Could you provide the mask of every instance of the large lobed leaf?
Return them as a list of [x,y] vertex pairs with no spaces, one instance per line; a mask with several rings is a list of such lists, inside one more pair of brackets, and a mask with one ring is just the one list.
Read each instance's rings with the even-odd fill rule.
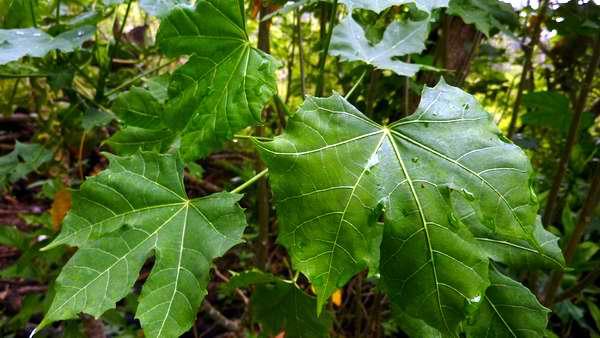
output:
[[115,303],[130,293],[140,270],[149,255],[154,254],[156,259],[150,275],[143,286],[136,313],[147,337],[176,337],[188,330],[194,322],[198,308],[206,292],[211,262],[241,240],[241,236],[246,224],[243,212],[237,203],[241,196],[229,193],[220,193],[201,198],[188,199],[183,186],[183,164],[178,156],[139,152],[129,157],[111,156],[109,168],[86,181],[79,190],[73,192],[73,205],[64,222],[61,233],[48,247],[66,244],[81,247],[64,267],[56,282],[56,293],[49,309],[39,327],[43,327],[54,321],[75,318],[81,312],[97,316],[114,307]]
[[234,133],[250,125],[260,123],[263,106],[276,91],[276,81],[274,71],[277,64],[272,57],[252,47],[246,32],[243,1],[232,1],[203,0],[198,2],[195,11],[183,8],[175,8],[162,20],[157,37],[157,42],[160,48],[167,56],[174,57],[184,55],[191,55],[189,61],[174,73],[170,85],[170,97],[162,120],[170,129],[181,131],[181,146],[184,159],[196,159],[220,146],[224,141],[233,137]]
[[[291,120],[285,133],[271,142],[256,142],[269,169],[280,223],[279,241],[289,250],[295,267],[307,275],[316,290],[319,310],[335,289],[342,286],[356,273],[368,267],[373,271],[379,264],[382,279],[392,301],[409,316],[419,319],[446,334],[455,334],[461,322],[480,306],[489,283],[488,272],[489,257],[507,264],[514,263],[508,251],[514,250],[554,257],[558,249],[555,242],[542,243],[535,227],[537,202],[529,185],[530,165],[526,156],[519,148],[502,137],[489,116],[472,96],[441,81],[436,87],[424,89],[419,109],[412,115],[386,127],[374,123],[338,95],[327,98],[309,98]],[[483,247],[474,235],[509,244],[491,249]],[[377,221],[382,215],[384,222],[383,236]],[[470,217],[478,221],[465,221]]]
[[428,32],[428,20],[402,23],[395,21],[386,28],[382,40],[374,45],[369,42],[362,27],[349,14],[334,28],[331,43],[330,55],[340,56],[343,61],[362,61],[381,69],[389,69],[399,75],[412,76],[418,71],[421,66],[400,61],[395,58],[408,54],[419,53],[425,49],[425,42]]
[[65,52],[70,52],[80,47],[82,43],[91,38],[95,30],[94,26],[85,26],[62,33],[54,38],[43,31],[36,28],[8,29],[0,29],[0,65],[17,60],[25,56],[42,57],[53,50],[59,50]]
[[[369,1],[357,0],[342,0],[349,8],[349,14],[334,28],[331,43],[330,55],[339,56],[342,61],[361,61],[380,69],[390,70],[401,76],[412,76],[419,71],[421,65],[411,64],[397,59],[402,56],[418,53],[425,49],[425,43],[429,30],[430,13],[435,8],[447,6],[447,1],[395,0]],[[367,38],[365,30],[352,17],[353,8],[369,9],[378,13],[392,5],[414,4],[420,9],[428,13],[427,19],[419,21],[393,22],[385,29],[382,40],[373,44]]]

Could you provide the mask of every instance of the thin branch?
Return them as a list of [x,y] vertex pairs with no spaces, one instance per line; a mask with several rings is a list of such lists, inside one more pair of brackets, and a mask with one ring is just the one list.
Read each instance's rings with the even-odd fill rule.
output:
[[532,66],[533,53],[541,34],[541,25],[545,18],[549,0],[543,0],[538,9],[537,17],[532,30],[531,39],[529,46],[525,47],[524,62],[516,97],[514,102],[513,109],[508,131],[508,138],[512,138],[516,129],[516,124],[521,104],[523,94],[527,80],[527,76]]
[[297,41],[299,53],[299,60],[301,93],[303,99],[306,95],[305,69],[304,51],[303,46],[303,42],[301,26],[301,14],[298,8],[296,11],[296,29]]
[[556,211],[556,207],[561,184],[565,175],[572,151],[577,142],[581,121],[581,119],[594,77],[595,72],[600,65],[600,38],[597,38],[594,44],[593,53],[580,90],[579,96],[574,107],[574,113],[571,122],[564,150],[559,161],[557,171],[554,177],[550,191],[547,198],[547,202],[542,219],[545,225],[550,224],[553,220]]
[[[591,221],[593,213],[597,205],[600,198],[600,161],[595,160],[593,164],[593,176],[587,196],[579,215],[577,223],[570,237],[566,246],[563,251],[565,257],[565,261],[568,266],[571,263],[575,254],[576,250],[587,227]],[[558,291],[564,275],[564,271],[555,271],[546,286],[544,301],[545,305],[552,306],[554,302],[556,293]]]
[[327,57],[329,50],[332,35],[335,24],[337,14],[338,0],[333,0],[330,18],[329,22],[329,26],[325,40],[322,40],[322,50],[319,61],[319,70],[316,87],[315,96],[319,97],[323,96],[324,88],[324,80],[325,66]]
[[226,317],[213,306],[209,301],[205,299],[203,303],[202,308],[206,313],[210,317],[219,325],[227,330],[233,332],[238,332],[241,328],[240,322],[237,320],[231,320]]

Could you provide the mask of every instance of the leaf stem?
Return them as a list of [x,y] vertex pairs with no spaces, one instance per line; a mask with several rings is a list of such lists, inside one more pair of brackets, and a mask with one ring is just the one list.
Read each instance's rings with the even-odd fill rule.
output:
[[365,76],[368,71],[368,69],[366,69],[361,75],[359,78],[350,90],[344,97],[347,101],[348,100],[357,88],[360,83],[361,83]]
[[114,57],[115,52],[119,47],[122,36],[127,19],[131,8],[132,0],[129,0],[127,4],[126,11],[120,26],[118,35],[116,36],[116,40],[113,48],[109,48],[109,60],[106,66],[101,68],[98,79],[98,83],[95,98],[96,101],[101,101],[105,96],[104,90],[106,83],[106,79],[108,72],[112,65]]
[[319,72],[318,76],[316,89],[315,96],[319,97],[323,96],[324,88],[324,73],[327,55],[329,50],[333,30],[335,23],[335,19],[337,15],[338,0],[334,0],[332,4],[331,14],[330,19],[328,30],[322,47],[323,49],[319,61]]
[[239,193],[245,189],[250,186],[263,177],[268,174],[268,169],[264,169],[264,170],[254,176],[242,184],[231,191],[231,193]]
[[245,135],[237,134],[233,136],[235,137],[233,138],[244,139],[256,139],[262,141],[273,141],[273,138],[263,137],[249,135]]
[[302,98],[306,97],[305,69],[304,53],[303,46],[303,40],[301,26],[301,13],[299,9],[296,9],[296,27],[297,41],[299,53],[300,82],[301,86],[300,86]]
[[167,66],[177,61],[177,59],[174,59],[162,65],[160,65],[154,68],[147,70],[132,78],[126,81],[114,88],[107,92],[106,92],[105,96],[110,96],[116,93],[122,89],[130,85],[138,80]]

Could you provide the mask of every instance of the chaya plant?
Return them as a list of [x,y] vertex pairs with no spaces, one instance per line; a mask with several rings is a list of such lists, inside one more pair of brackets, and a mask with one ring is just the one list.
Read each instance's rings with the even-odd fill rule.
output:
[[[329,297],[365,268],[381,285],[409,334],[420,337],[425,332],[442,336],[543,337],[548,312],[528,289],[504,274],[509,270],[563,267],[563,259],[555,237],[544,230],[537,216],[538,202],[530,184],[531,166],[522,150],[502,136],[488,115],[472,96],[441,81],[433,88],[424,88],[417,112],[394,123],[381,125],[361,113],[337,93],[327,98],[308,97],[289,121],[284,133],[272,140],[256,139],[254,143],[267,166],[276,206],[279,227],[278,240],[288,251],[294,268],[308,278],[316,295],[316,301],[293,282],[255,271],[232,280],[233,286],[257,285],[255,317],[272,334],[285,329],[287,336],[326,336],[331,322],[330,312],[322,311]],[[274,59],[249,45],[242,1],[199,0],[196,9],[176,8],[162,20],[157,39],[162,51],[171,56],[190,55],[189,61],[172,75],[164,101],[141,89],[134,89],[118,98],[113,109],[128,126],[118,140],[129,140],[125,157],[107,154],[111,165],[97,176],[87,179],[73,195],[73,205],[59,235],[47,248],[65,244],[80,247],[56,279],[54,298],[38,330],[53,322],[73,318],[83,312],[98,317],[130,293],[145,262],[153,255],[154,265],[141,290],[136,315],[147,337],[176,337],[186,332],[192,325],[207,289],[212,261],[241,241],[246,222],[238,193],[265,174],[265,170],[231,192],[222,192],[199,198],[188,198],[183,182],[184,160],[192,160],[217,148],[240,129],[259,122],[261,108],[275,92]],[[362,1],[343,1],[352,8],[361,8]],[[408,28],[386,30],[386,37]],[[387,7],[407,1],[385,1]],[[417,36],[425,40],[422,22]],[[274,304],[263,301],[272,295]],[[444,6],[443,2],[425,8]],[[306,316],[306,328],[300,322]]]

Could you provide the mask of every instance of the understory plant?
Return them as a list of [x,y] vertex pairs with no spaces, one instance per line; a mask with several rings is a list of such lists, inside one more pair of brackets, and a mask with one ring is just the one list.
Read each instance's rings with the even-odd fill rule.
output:
[[[539,302],[535,276],[554,270],[562,274],[567,265],[555,231],[551,232],[539,215],[536,174],[527,152],[504,135],[480,101],[462,88],[468,69],[452,69],[419,55],[429,49],[428,37],[453,16],[478,32],[476,43],[519,22],[507,5],[494,1],[350,0],[316,1],[246,4],[241,0],[155,1],[108,1],[100,5],[92,15],[63,18],[58,0],[56,22],[48,32],[34,26],[0,30],[0,63],[14,66],[6,71],[27,72],[25,65],[12,61],[45,59],[35,66],[41,69],[51,62],[74,65],[70,80],[54,79],[72,106],[85,107],[78,164],[81,180],[70,193],[70,210],[58,222],[59,232],[43,245],[41,256],[63,247],[77,247],[52,284],[44,314],[31,335],[46,335],[55,323],[90,315],[97,319],[129,303],[145,337],[178,337],[195,328],[199,312],[207,312],[219,325],[239,335],[259,333],[264,336],[307,337],[335,336],[336,308],[347,305],[344,290],[355,289],[356,312],[369,318],[364,328],[360,322],[353,323],[356,336],[394,335],[401,331],[412,337],[548,337],[552,302]],[[200,194],[192,187],[205,176],[202,166],[213,153],[243,146],[244,175],[224,189],[209,189]],[[52,152],[37,145],[17,143],[13,152],[0,158],[0,182],[4,186],[19,181],[52,159]],[[270,54],[272,23],[292,17],[293,25],[286,42],[300,49],[298,88],[281,86],[280,76],[294,67]],[[381,114],[387,107],[374,104],[386,94],[373,87],[383,76],[397,78],[405,96],[401,113]],[[306,8],[320,8],[321,35],[317,52],[302,51],[302,11]],[[123,32],[134,3],[140,6],[146,34],[150,15],[157,17],[154,44]],[[102,164],[83,178],[83,143],[101,128],[108,134],[100,138]],[[152,69],[118,75],[114,62],[137,53],[154,53],[160,57]],[[241,321],[227,319],[204,298],[232,299],[238,295],[246,305]],[[99,22],[120,9],[114,21],[114,43],[101,46]],[[335,88],[327,83],[343,69],[354,73],[353,84]],[[210,287],[215,273],[223,280],[218,288]],[[288,97],[293,90],[300,91],[296,104]],[[312,75],[304,74],[304,66],[315,68]],[[365,284],[371,295],[362,299]],[[77,84],[78,76],[89,84]],[[314,97],[306,92],[314,86]]]

